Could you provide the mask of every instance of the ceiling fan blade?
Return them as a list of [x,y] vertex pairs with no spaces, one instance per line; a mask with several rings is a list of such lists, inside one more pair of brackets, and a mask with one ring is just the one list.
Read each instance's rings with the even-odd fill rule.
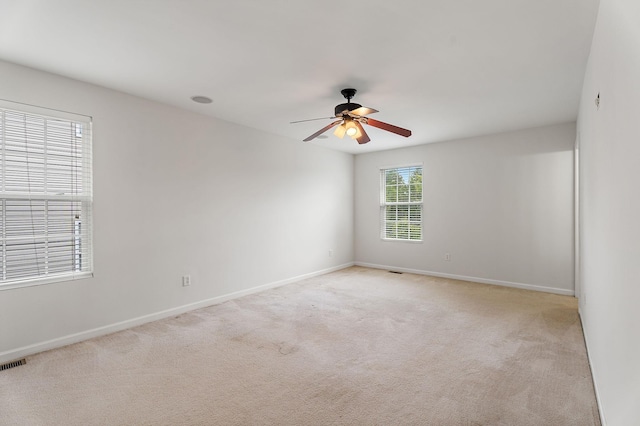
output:
[[347,130],[345,125],[342,124],[338,126],[334,132],[334,135],[342,139],[344,136]]
[[360,134],[356,137],[357,142],[360,144],[364,144],[370,141],[369,137],[362,126],[358,121],[354,121],[356,126],[358,129]]
[[342,122],[342,120],[338,120],[336,121],[331,123],[313,134],[303,140],[304,142],[309,141],[315,138],[328,130],[333,127]]
[[333,116],[331,117],[326,117],[303,120],[289,122],[292,124],[304,122],[313,121],[331,119],[336,118],[338,117]]
[[378,112],[377,110],[371,108],[365,107],[360,107],[352,111],[349,111],[349,114],[356,115],[361,117],[370,114]]
[[407,137],[411,136],[412,132],[410,130],[402,128],[386,123],[372,119],[366,119],[366,124],[397,134],[402,136]]

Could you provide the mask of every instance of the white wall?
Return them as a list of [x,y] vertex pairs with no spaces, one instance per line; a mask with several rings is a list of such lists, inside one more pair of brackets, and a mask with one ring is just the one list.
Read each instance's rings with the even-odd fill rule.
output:
[[[356,262],[363,265],[392,267],[397,270],[412,271],[573,295],[573,150],[575,139],[575,123],[561,125],[360,155],[356,156],[355,181],[355,218]],[[387,166],[398,166],[423,162],[424,196],[424,243],[385,242],[380,239],[379,196],[379,168]],[[444,261],[445,253],[451,253],[451,261]]]
[[[580,309],[602,415],[609,426],[640,425],[640,311],[637,306],[640,296],[640,3],[636,0],[602,0],[583,88],[578,125],[580,140],[580,168],[582,225],[581,246],[581,290]],[[601,99],[599,111],[594,102],[599,91]]]
[[[133,319],[149,320],[170,310],[263,285],[274,284],[353,262],[353,156],[279,137],[106,89],[0,61],[0,98],[94,116],[94,231],[95,277],[87,280],[0,291],[0,362],[130,324]],[[191,274],[192,287],[182,288],[181,275]]]

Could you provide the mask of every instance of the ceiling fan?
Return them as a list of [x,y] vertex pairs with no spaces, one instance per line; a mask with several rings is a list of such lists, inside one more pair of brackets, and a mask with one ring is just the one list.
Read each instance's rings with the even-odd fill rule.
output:
[[412,134],[410,130],[376,120],[366,117],[368,115],[379,111],[361,105],[356,103],[351,103],[351,99],[355,96],[357,90],[352,88],[341,89],[341,93],[348,101],[336,106],[334,112],[335,115],[331,117],[297,121],[291,122],[291,124],[310,121],[336,118],[338,119],[303,140],[306,142],[314,139],[332,128],[336,127],[334,134],[342,139],[345,134],[356,140],[360,144],[369,143],[370,139],[361,124],[365,124],[403,136],[408,138]]

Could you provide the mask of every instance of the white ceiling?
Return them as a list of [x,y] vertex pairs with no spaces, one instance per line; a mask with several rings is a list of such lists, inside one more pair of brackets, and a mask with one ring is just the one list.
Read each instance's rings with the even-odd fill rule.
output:
[[[353,154],[572,121],[576,119],[580,92],[598,7],[598,0],[390,0],[344,1],[322,0],[0,0],[0,59],[75,78],[301,141],[331,120],[293,124],[289,121],[332,116],[334,106],[345,101],[339,91],[347,86],[359,89],[354,102],[380,110],[373,118],[413,130],[409,139],[366,126],[372,141],[362,147],[349,138],[339,139],[327,131],[328,139],[316,139],[313,143]],[[196,94],[210,97],[215,101],[208,105],[196,104],[189,99]]]

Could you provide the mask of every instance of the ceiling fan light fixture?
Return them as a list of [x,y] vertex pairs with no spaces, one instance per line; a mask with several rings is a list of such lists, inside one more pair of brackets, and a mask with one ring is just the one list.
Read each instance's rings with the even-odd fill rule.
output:
[[350,137],[354,140],[356,140],[363,136],[360,128],[356,127],[356,133],[352,136]]
[[348,120],[345,125],[346,129],[346,134],[351,137],[353,138],[357,135],[358,131],[358,129],[356,125],[353,121],[354,120]]
[[339,125],[335,128],[334,135],[340,138],[343,138],[347,130],[345,124],[343,123]]

